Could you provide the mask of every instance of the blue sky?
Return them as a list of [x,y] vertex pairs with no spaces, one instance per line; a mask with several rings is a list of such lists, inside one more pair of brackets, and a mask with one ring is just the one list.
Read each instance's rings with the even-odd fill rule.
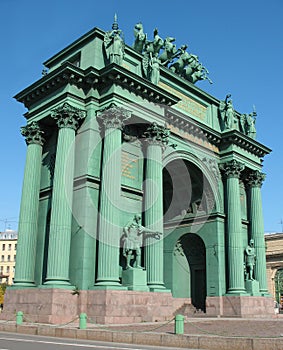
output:
[[175,36],[177,47],[185,43],[189,45],[188,51],[198,55],[200,60],[209,71],[213,84],[204,81],[197,83],[198,87],[220,99],[224,99],[227,93],[231,93],[235,109],[242,113],[250,113],[254,104],[257,111],[257,140],[272,149],[272,153],[265,157],[263,170],[267,175],[262,191],[265,228],[265,232],[281,232],[283,216],[282,155],[283,142],[282,138],[283,124],[282,104],[283,100],[283,32],[282,28],[283,0],[240,0],[227,2],[223,0],[204,0],[200,1],[180,0],[176,3],[171,1],[137,1],[51,0],[47,2],[31,0],[0,0],[0,21],[1,43],[0,68],[0,114],[1,118],[0,157],[1,170],[0,175],[0,232],[6,228],[17,229],[26,148],[24,140],[20,133],[20,127],[26,124],[23,115],[27,110],[12,97],[41,77],[43,62],[94,27],[110,31],[114,14],[117,13],[119,25],[125,35],[126,44],[133,45],[133,26],[141,20],[150,39],[156,26],[159,30],[160,37]]

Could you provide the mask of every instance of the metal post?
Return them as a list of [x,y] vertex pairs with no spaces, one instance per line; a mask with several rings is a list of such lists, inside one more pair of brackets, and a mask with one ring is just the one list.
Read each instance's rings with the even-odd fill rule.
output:
[[23,313],[22,311],[18,311],[16,315],[16,325],[21,325],[23,322]]
[[87,317],[86,313],[81,313],[79,317],[79,329],[86,329],[87,327]]
[[184,334],[184,316],[179,314],[175,316],[175,334]]

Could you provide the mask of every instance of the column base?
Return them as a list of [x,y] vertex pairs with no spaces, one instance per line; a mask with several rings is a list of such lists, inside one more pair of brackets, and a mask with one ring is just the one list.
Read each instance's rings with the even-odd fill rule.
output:
[[251,294],[247,293],[248,292],[244,289],[229,289],[227,293],[224,295],[229,296],[248,296]]
[[127,288],[122,286],[120,282],[111,280],[108,281],[106,280],[102,281],[100,281],[96,282],[94,286],[89,289],[94,290],[127,290]]
[[69,289],[73,289],[76,287],[72,285],[69,283],[71,282],[59,280],[48,280],[42,285],[38,287],[43,288],[48,288]]
[[152,292],[160,292],[171,293],[171,290],[165,289],[167,288],[163,285],[165,284],[148,284],[149,290]]
[[8,287],[8,288],[15,289],[31,288],[35,288],[37,286],[33,283],[29,282],[14,282],[14,284],[13,285]]

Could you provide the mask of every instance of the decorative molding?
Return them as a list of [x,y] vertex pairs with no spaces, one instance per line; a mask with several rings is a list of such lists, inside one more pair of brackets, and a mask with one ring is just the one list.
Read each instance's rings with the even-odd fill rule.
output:
[[104,109],[97,111],[97,117],[100,123],[104,128],[104,129],[113,128],[122,130],[124,125],[124,121],[125,121],[131,117],[131,111],[125,109],[113,103],[112,103]]
[[249,172],[244,180],[247,187],[261,187],[266,177],[266,174],[259,172],[261,171],[255,170],[257,171],[253,171]]
[[51,111],[51,117],[57,121],[58,128],[71,128],[75,130],[77,130],[79,126],[79,122],[85,118],[86,116],[86,111],[80,109],[72,106],[68,103],[66,101],[63,105]]
[[244,170],[245,166],[244,164],[237,161],[233,159],[233,160],[227,162],[219,165],[219,169],[222,171],[223,175],[227,178],[239,178],[242,171]]
[[39,125],[37,122],[33,122],[27,125],[28,126],[21,127],[21,133],[25,138],[27,145],[32,144],[37,144],[42,146],[44,142],[43,134],[44,134]]
[[144,136],[145,140],[148,144],[152,144],[159,145],[163,147],[167,146],[169,142],[170,130],[164,126],[161,126],[154,122],[148,127],[143,136]]
[[220,180],[221,176],[219,169],[218,164],[216,160],[212,158],[205,157],[201,160],[210,172],[217,183]]

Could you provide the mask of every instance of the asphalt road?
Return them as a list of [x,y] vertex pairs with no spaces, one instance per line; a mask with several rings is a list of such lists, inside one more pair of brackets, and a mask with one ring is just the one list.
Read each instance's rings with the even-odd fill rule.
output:
[[60,338],[37,336],[33,336],[21,334],[0,332],[0,350],[69,350],[82,350],[86,349],[89,350],[93,349],[104,350],[151,350],[155,349],[162,350],[173,350],[178,348],[137,345],[116,343],[109,342],[111,343],[96,341],[92,341],[72,339]]

